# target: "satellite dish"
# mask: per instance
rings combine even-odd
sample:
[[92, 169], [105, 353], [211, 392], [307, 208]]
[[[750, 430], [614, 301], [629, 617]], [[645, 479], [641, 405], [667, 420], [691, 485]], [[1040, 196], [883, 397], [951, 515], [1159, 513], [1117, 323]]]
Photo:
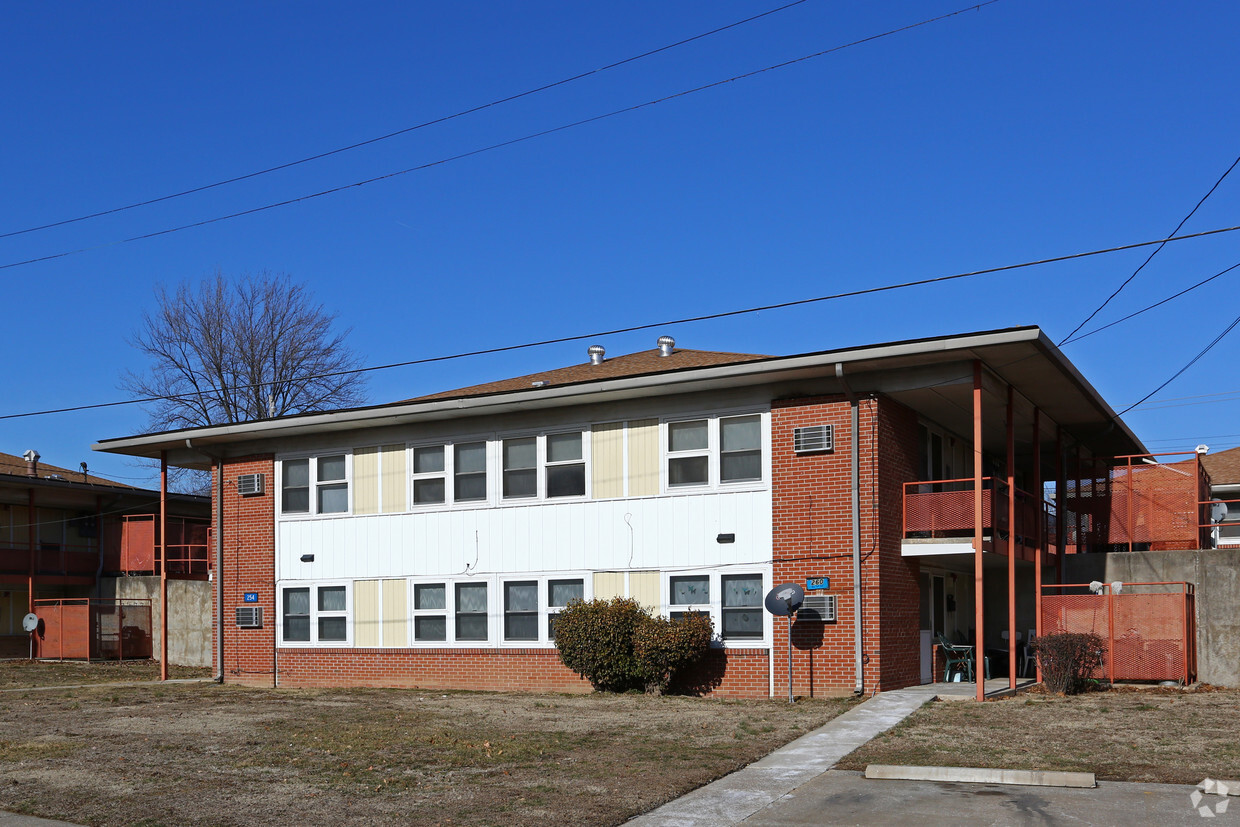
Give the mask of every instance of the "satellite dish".
[[801, 605], [805, 597], [803, 588], [794, 582], [775, 586], [765, 597], [765, 606], [768, 611], [777, 616], [791, 616]]
[[1212, 523], [1221, 523], [1227, 518], [1228, 510], [1227, 503], [1218, 500], [1210, 502], [1210, 519]]
[[27, 613], [22, 620], [22, 628], [27, 632], [32, 632], [36, 630], [39, 623], [39, 619], [35, 613]]

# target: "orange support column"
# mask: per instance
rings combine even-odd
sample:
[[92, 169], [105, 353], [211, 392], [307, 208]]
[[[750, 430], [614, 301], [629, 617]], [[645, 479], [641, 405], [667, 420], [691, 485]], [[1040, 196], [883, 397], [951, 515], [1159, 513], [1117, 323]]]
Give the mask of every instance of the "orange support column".
[[[1032, 485], [1036, 498], [1035, 552], [1034, 556], [1035, 566], [1035, 634], [1040, 634], [1041, 628], [1043, 572], [1045, 558], [1044, 503], [1041, 458], [1040, 410], [1035, 407], [1033, 414], [1033, 450], [1034, 460]], [[1033, 653], [1029, 648], [1034, 641], [1026, 639], [1025, 644], [1028, 657], [1033, 657]]]
[[160, 490], [160, 536], [159, 540], [160, 558], [160, 585], [161, 595], [160, 599], [161, 631], [160, 660], [160, 681], [168, 680], [168, 622], [167, 597], [167, 451], [161, 451]]
[[1014, 690], [1016, 686], [1016, 601], [1015, 568], [1017, 537], [1016, 512], [1015, 457], [1014, 420], [1014, 389], [1009, 384], [1007, 388], [1006, 425], [1006, 455], [1008, 499], [1008, 541], [1007, 545], [1008, 589], [1008, 658], [1009, 688]]
[[982, 435], [982, 366], [980, 360], [974, 360], [973, 412], [974, 524], [975, 604], [974, 669], [977, 701], [983, 701], [985, 696], [985, 672], [983, 602], [984, 596], [983, 563], [983, 529], [982, 472], [983, 468]]

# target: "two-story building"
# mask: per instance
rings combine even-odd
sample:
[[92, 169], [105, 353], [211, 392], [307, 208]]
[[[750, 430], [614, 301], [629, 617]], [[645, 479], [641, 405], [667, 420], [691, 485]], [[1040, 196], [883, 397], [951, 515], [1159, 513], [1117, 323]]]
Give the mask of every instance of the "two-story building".
[[[1072, 458], [1144, 454], [1140, 441], [1039, 329], [1030, 327], [776, 357], [679, 349], [665, 336], [655, 349], [611, 358], [597, 346], [577, 365], [386, 405], [107, 440], [95, 448], [213, 470], [217, 601], [215, 658], [224, 681], [271, 686], [348, 685], [587, 691], [590, 685], [560, 665], [554, 646], [555, 615], [571, 600], [631, 596], [660, 614], [709, 612], [720, 640], [693, 685], [723, 695], [757, 697], [787, 693], [786, 660], [792, 645], [794, 690], [801, 695], [882, 690], [930, 681], [937, 636], [1004, 646], [1003, 632], [1034, 627], [1037, 586], [1055, 566], [1051, 540], [1066, 530], [1043, 494], [1067, 491]], [[826, 598], [818, 613], [789, 622], [763, 610], [766, 592], [788, 581]]]

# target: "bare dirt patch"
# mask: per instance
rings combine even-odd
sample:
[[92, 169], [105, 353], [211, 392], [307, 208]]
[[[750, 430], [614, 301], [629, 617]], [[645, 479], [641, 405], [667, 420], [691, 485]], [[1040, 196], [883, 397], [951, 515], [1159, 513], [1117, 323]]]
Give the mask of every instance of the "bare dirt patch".
[[1106, 780], [1196, 784], [1206, 778], [1233, 778], [1240, 774], [1240, 691], [1119, 688], [1067, 697], [1032, 692], [981, 704], [955, 701], [930, 704], [893, 729], [845, 757], [837, 768], [861, 770], [869, 763], [1091, 772]]
[[383, 690], [252, 690], [206, 683], [0, 693], [0, 808], [89, 824], [246, 824], [263, 823], [350, 824], [616, 824], [742, 766], [843, 712], [853, 701], [746, 702], [634, 695], [541, 695]]
[[[146, 681], [158, 681], [160, 677], [159, 663], [148, 660], [102, 661], [87, 662], [76, 661], [0, 660], [0, 689], [57, 686], [74, 686], [92, 684]], [[204, 679], [211, 677], [212, 669], [172, 666], [169, 670], [171, 679]]]

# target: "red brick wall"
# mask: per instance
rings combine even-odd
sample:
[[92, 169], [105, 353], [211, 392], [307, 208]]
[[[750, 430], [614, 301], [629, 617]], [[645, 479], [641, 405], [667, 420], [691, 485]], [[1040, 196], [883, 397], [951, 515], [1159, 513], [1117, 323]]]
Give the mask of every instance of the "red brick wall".
[[[856, 613], [853, 586], [851, 506], [851, 421], [849, 404], [842, 395], [776, 401], [772, 407], [773, 548], [775, 585], [789, 581], [804, 586], [807, 577], [830, 577], [830, 593], [837, 596], [837, 622], [830, 623], [795, 621], [792, 630], [794, 695], [835, 694], [855, 688], [854, 635]], [[901, 558], [902, 482], [914, 480], [917, 443], [916, 418], [911, 411], [885, 398], [859, 400], [859, 493], [861, 540], [861, 592], [865, 690], [893, 689], [919, 682], [917, 562]], [[793, 452], [793, 430], [799, 426], [834, 425], [834, 452], [798, 455]], [[787, 693], [788, 628], [786, 619], [775, 618], [775, 655], [776, 697]]]

